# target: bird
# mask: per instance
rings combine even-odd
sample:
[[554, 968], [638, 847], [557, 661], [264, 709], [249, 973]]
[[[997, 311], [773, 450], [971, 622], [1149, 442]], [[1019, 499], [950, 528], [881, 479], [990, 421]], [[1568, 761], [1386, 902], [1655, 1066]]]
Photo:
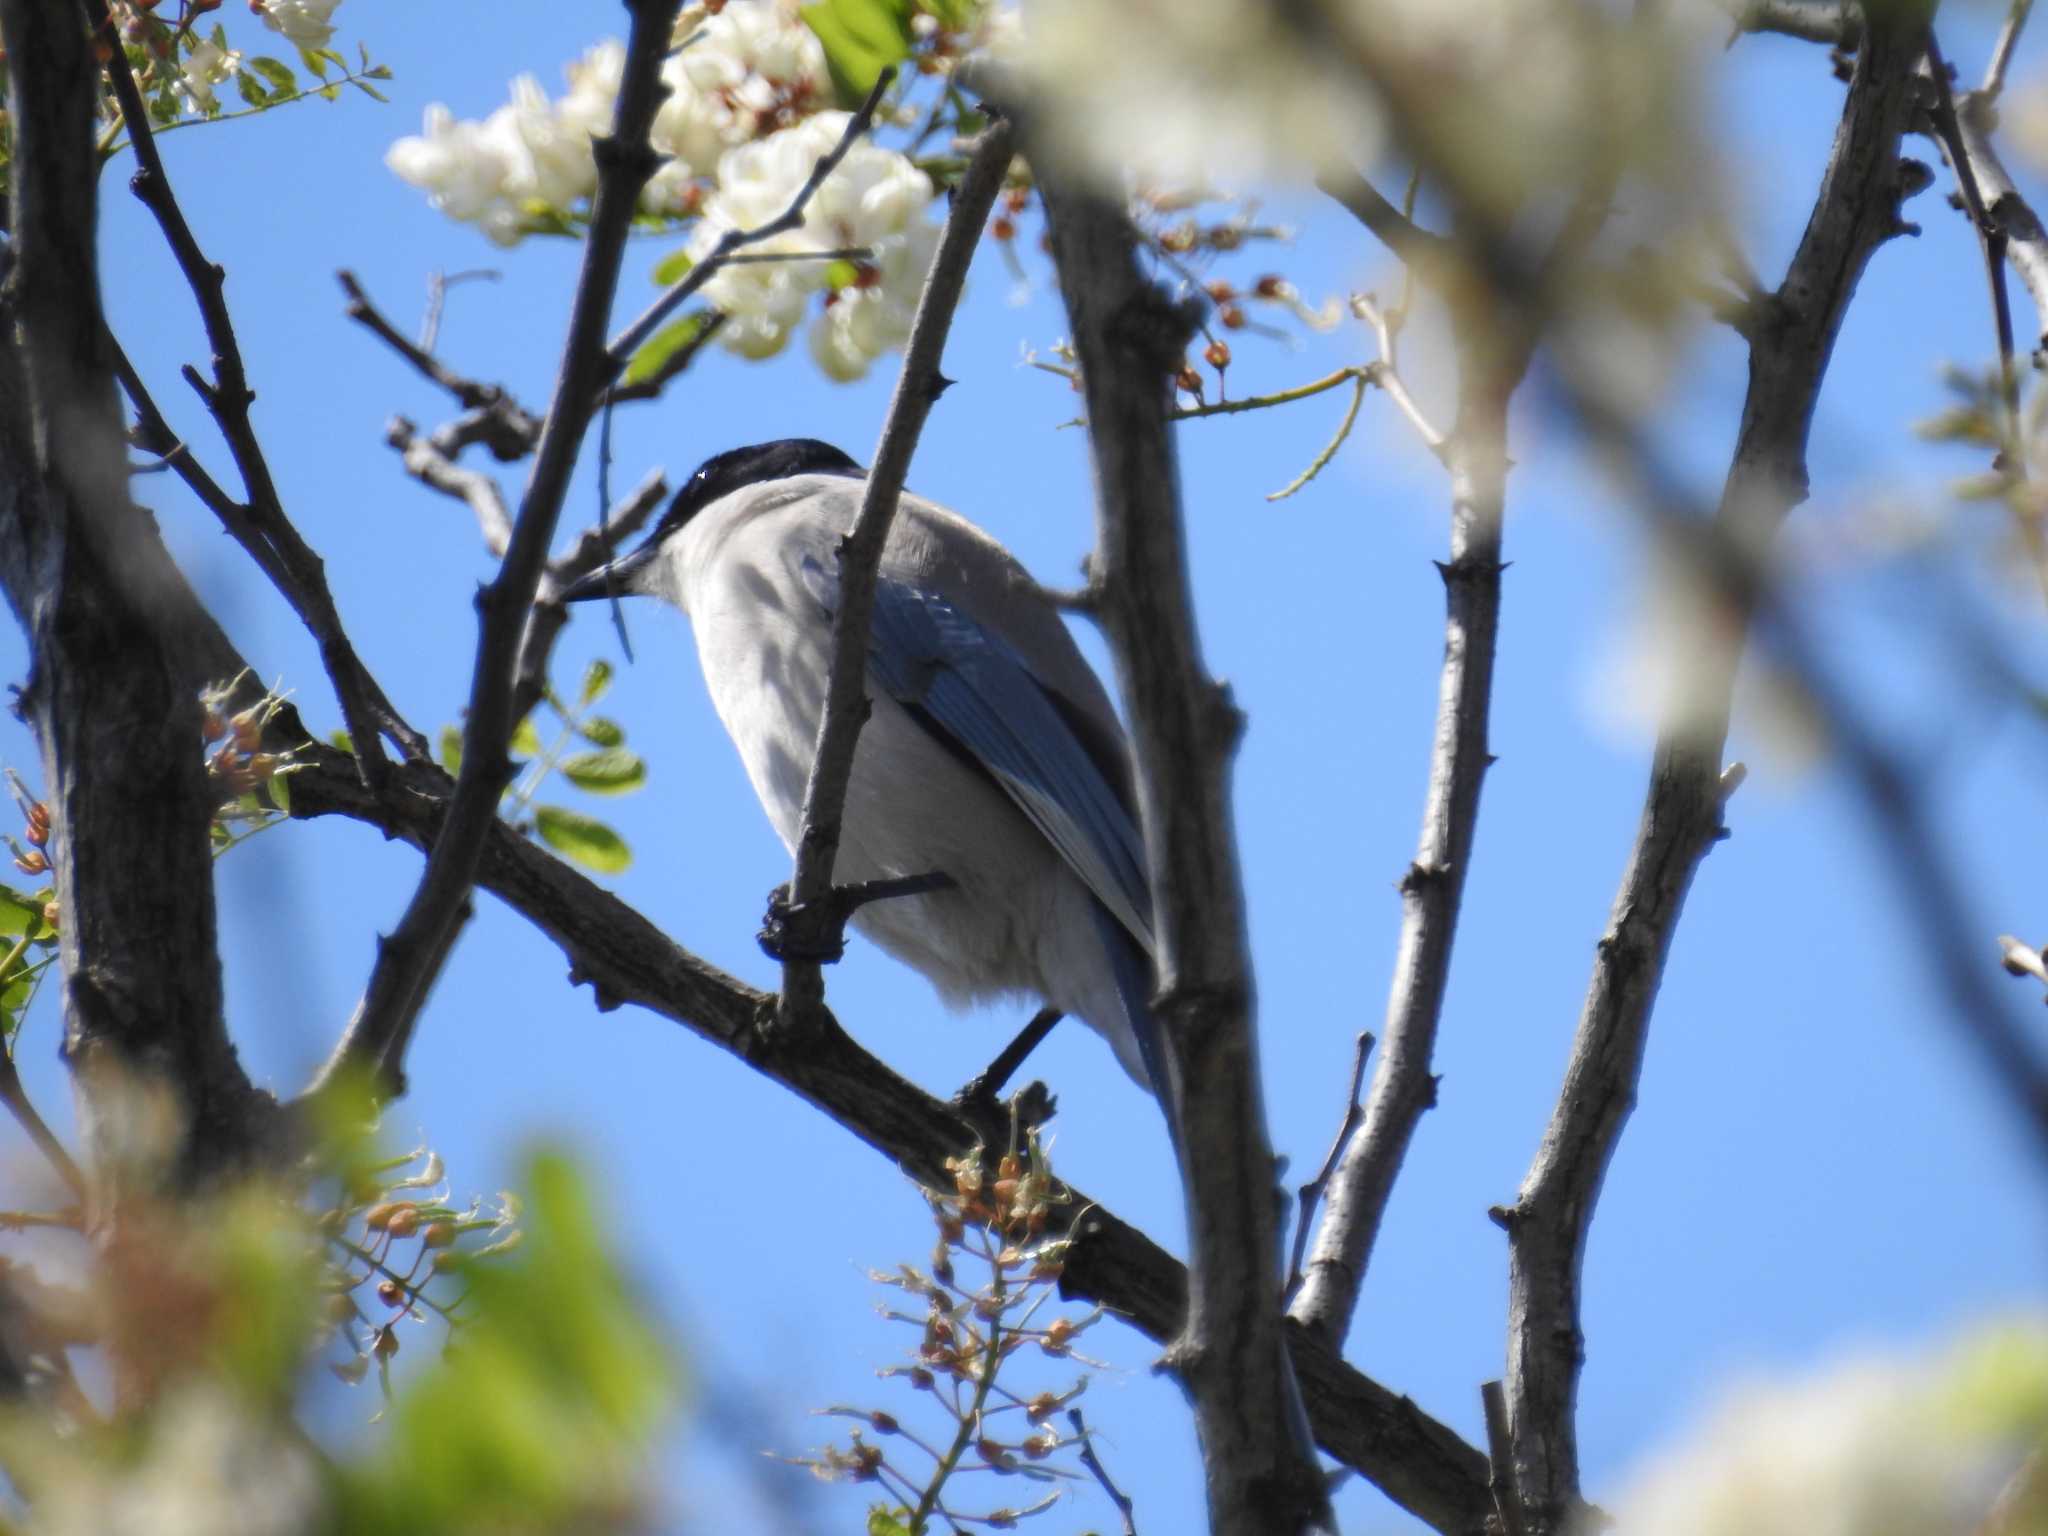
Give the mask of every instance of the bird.
[[[857, 931], [926, 977], [951, 1007], [1025, 996], [1082, 1021], [1105, 1038], [1125, 1072], [1159, 1099], [1173, 1128], [1166, 1060], [1153, 1008], [1154, 934], [1146, 858], [1124, 730], [1108, 695], [1052, 602], [1008, 549], [959, 514], [907, 492], [901, 495], [880, 560], [866, 666], [870, 713], [857, 741], [834, 876], [842, 884], [943, 874], [942, 887], [863, 904], [851, 919]], [[568, 586], [565, 602], [644, 594], [679, 608], [690, 620], [708, 693], [774, 830], [793, 852], [824, 703], [840, 592], [838, 549], [862, 502], [866, 472], [844, 451], [816, 439], [792, 437], [738, 448], [710, 457], [693, 473], [640, 546]]]

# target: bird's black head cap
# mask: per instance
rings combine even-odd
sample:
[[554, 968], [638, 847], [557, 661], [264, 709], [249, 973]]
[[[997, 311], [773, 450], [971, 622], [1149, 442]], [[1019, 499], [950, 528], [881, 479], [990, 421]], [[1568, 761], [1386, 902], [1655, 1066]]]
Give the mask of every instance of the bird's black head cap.
[[706, 506], [746, 486], [810, 474], [821, 474], [860, 478], [866, 473], [849, 455], [831, 444], [812, 438], [787, 438], [732, 449], [706, 459], [682, 486], [646, 542], [656, 546]]
[[633, 552], [575, 582], [560, 595], [566, 603], [608, 597], [634, 590], [633, 579], [651, 563], [663, 542], [707, 506], [746, 486], [815, 473], [861, 479], [866, 472], [842, 450], [816, 439], [794, 437], [732, 449], [705, 460], [685, 482], [656, 526]]

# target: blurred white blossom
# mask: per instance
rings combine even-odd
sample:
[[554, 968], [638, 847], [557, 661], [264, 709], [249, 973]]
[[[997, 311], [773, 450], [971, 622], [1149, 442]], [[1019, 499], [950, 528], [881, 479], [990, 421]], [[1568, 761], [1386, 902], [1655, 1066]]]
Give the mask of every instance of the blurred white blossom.
[[290, 1536], [321, 1525], [322, 1499], [318, 1473], [306, 1446], [281, 1433], [267, 1414], [252, 1409], [218, 1388], [192, 1388], [160, 1405], [138, 1454], [111, 1476], [108, 1464], [94, 1460], [61, 1467], [50, 1457], [38, 1469], [38, 1488], [27, 1530], [38, 1536]]
[[251, 7], [259, 12], [267, 26], [301, 47], [310, 48], [326, 47], [335, 33], [330, 18], [342, 0], [255, 0]]
[[[596, 190], [591, 137], [610, 131], [623, 72], [625, 45], [608, 38], [565, 69], [569, 91], [552, 102], [532, 75], [513, 81], [510, 101], [482, 123], [454, 120], [444, 107], [429, 108], [424, 134], [394, 143], [386, 162], [397, 175], [427, 191], [435, 206], [452, 218], [476, 224], [497, 243], [511, 245], [528, 233], [535, 218], [572, 209]], [[799, 120], [829, 99], [824, 53], [791, 0], [732, 0], [719, 15], [704, 18], [661, 68], [669, 93], [659, 107], [649, 135], [652, 147], [666, 158], [640, 197], [645, 212], [675, 217], [695, 213], [722, 152]]]
[[[939, 235], [924, 213], [932, 197], [932, 182], [902, 154], [863, 141], [855, 145], [810, 201], [799, 228], [749, 248], [751, 252], [793, 254], [859, 247], [872, 253], [856, 264], [803, 259], [727, 266], [706, 285], [705, 296], [730, 318], [720, 334], [724, 346], [747, 357], [764, 357], [780, 351], [803, 316], [812, 293], [826, 293], [824, 309], [813, 322], [810, 341], [813, 357], [836, 380], [859, 378], [875, 358], [906, 340], [924, 273]], [[718, 183], [690, 245], [700, 260], [727, 230], [756, 228], [783, 213], [814, 169], [844, 133], [849, 114], [833, 111], [729, 152], [720, 161]]]
[[194, 111], [211, 112], [218, 106], [213, 87], [227, 81], [238, 69], [241, 56], [239, 51], [224, 49], [213, 41], [202, 39], [196, 43], [182, 64], [182, 76], [178, 87]]
[[1683, 137], [1690, 122], [1687, 61], [1698, 44], [1696, 21], [1657, 14], [1632, 22], [1620, 6], [1559, 6], [1552, 0], [1300, 0], [1285, 6], [1247, 6], [1236, 0], [1036, 0], [1025, 33], [1021, 64], [1052, 104], [1045, 114], [1069, 153], [1103, 171], [1168, 182], [1205, 175], [1232, 182], [1371, 166], [1390, 130], [1471, 191], [1510, 205], [1615, 161], [1643, 163]]
[[2039, 1319], [1984, 1331], [1943, 1356], [1930, 1359], [1887, 1357], [1847, 1361], [1805, 1379], [1758, 1382], [1732, 1392], [1696, 1432], [1646, 1463], [1616, 1508], [1621, 1536], [1935, 1536], [1981, 1530], [1988, 1511], [2048, 1431], [2048, 1326]]

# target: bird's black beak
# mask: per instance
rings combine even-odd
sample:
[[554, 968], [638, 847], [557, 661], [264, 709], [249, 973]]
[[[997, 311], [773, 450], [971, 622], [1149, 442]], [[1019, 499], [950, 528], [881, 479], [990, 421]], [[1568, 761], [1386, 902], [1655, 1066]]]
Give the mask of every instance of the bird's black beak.
[[584, 575], [562, 590], [560, 600], [565, 603], [605, 599], [615, 595], [623, 597], [640, 593], [642, 576], [655, 557], [655, 548], [650, 544], [636, 550]]

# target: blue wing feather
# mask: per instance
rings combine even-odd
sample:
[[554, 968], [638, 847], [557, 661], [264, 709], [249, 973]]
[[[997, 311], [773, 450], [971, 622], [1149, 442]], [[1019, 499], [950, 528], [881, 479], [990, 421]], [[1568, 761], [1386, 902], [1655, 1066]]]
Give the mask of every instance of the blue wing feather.
[[1153, 946], [1150, 903], [1141, 836], [1118, 794], [1016, 648], [944, 598], [886, 577], [878, 582], [869, 668], [877, 683], [897, 701], [915, 705], [991, 775], [1144, 951]]

